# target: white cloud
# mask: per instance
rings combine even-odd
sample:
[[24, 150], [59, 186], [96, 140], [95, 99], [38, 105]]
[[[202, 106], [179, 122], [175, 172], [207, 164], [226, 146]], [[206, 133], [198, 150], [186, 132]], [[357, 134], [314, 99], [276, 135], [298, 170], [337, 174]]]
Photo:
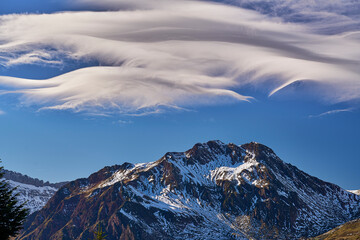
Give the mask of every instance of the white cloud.
[[[14, 15], [0, 16], [0, 64], [8, 66], [23, 64], [62, 64], [64, 58], [77, 59], [84, 61], [91, 59], [98, 61], [102, 66], [84, 68], [46, 80], [31, 80], [0, 76], [0, 85], [6, 90], [2, 93], [19, 93], [23, 103], [37, 105], [43, 109], [69, 109], [77, 111], [114, 111], [119, 113], [140, 115], [150, 112], [159, 112], [161, 107], [181, 108], [198, 104], [211, 104], [232, 99], [246, 101], [252, 98], [234, 91], [249, 83], [267, 89], [271, 86], [275, 86], [268, 94], [273, 94], [296, 81], [315, 81], [321, 84], [328, 100], [333, 102], [348, 101], [360, 98], [360, 33], [329, 35], [316, 34], [309, 26], [286, 23], [277, 18], [271, 18], [249, 10], [207, 2], [159, 0], [150, 1], [138, 0], [127, 1], [123, 0], [115, 1], [101, 1], [101, 7], [118, 8], [118, 11], [102, 12], [71, 12], [36, 15]], [[96, 1], [82, 0], [87, 4]]]
[[[319, 32], [330, 34], [348, 31], [360, 31], [360, 25], [359, 23], [360, 19], [360, 2], [356, 0], [303, 0], [299, 1], [289, 0], [223, 0], [222, 2], [248, 9], [253, 9], [259, 12], [270, 16], [282, 18], [284, 21], [289, 22], [305, 23], [313, 29]], [[93, 2], [92, 0], [87, 2]]]
[[134, 121], [126, 120], [119, 120], [114, 123], [116, 123], [121, 125], [128, 124], [132, 124], [133, 122]]
[[344, 112], [352, 112], [353, 110], [353, 108], [346, 108], [344, 109], [338, 109], [327, 111], [323, 113], [316, 115], [310, 115], [309, 118], [316, 118], [325, 116], [330, 115], [331, 115]]

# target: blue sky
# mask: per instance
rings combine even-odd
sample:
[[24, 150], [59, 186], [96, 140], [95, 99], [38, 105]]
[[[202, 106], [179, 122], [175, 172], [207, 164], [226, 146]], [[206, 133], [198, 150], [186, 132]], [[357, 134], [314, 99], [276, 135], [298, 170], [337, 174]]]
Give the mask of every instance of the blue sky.
[[[284, 160], [317, 177], [349, 189], [360, 189], [360, 163], [357, 151], [360, 147], [359, 74], [358, 68], [360, 54], [355, 47], [360, 45], [358, 40], [359, 20], [349, 9], [360, 7], [355, 3], [339, 2], [336, 8], [326, 5], [292, 4], [269, 1], [233, 1], [236, 6], [210, 3], [181, 1], [175, 10], [167, 5], [170, 0], [161, 1], [161, 9], [152, 5], [144, 6], [142, 0], [130, 4], [126, 1], [105, 1], [102, 5], [90, 0], [75, 1], [77, 5], [38, 0], [34, 1], [1, 1], [0, 12], [6, 19], [0, 22], [0, 82], [2, 92], [0, 106], [0, 155], [6, 168], [53, 182], [85, 177], [106, 165], [154, 161], [169, 151], [184, 151], [196, 143], [215, 139], [238, 144], [256, 141], [271, 147]], [[182, 4], [194, 11], [194, 15], [181, 11]], [[137, 9], [144, 12], [140, 15], [122, 9]], [[175, 11], [176, 18], [170, 18], [165, 13]], [[125, 22], [127, 27], [117, 29], [119, 22]], [[70, 14], [52, 14], [69, 9]], [[219, 9], [219, 16], [214, 18], [211, 13]], [[158, 21], [147, 23], [147, 17]], [[21, 14], [8, 17], [9, 12]], [[152, 31], [134, 31], [145, 28]], [[32, 14], [23, 16], [24, 11]]]

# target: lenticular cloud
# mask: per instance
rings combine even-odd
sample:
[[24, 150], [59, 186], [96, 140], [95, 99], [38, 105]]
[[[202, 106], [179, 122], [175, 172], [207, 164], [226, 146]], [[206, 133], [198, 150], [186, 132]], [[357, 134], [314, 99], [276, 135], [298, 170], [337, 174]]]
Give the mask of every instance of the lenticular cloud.
[[155, 112], [161, 106], [176, 108], [191, 106], [195, 104], [209, 104], [232, 100], [249, 101], [252, 96], [246, 96], [246, 92], [240, 94], [242, 87], [246, 85], [255, 85], [270, 90], [269, 95], [275, 94], [294, 82], [301, 81], [317, 82], [325, 90], [321, 95], [333, 102], [348, 101], [360, 98], [360, 33], [355, 31], [332, 34], [315, 33], [319, 26], [319, 20], [315, 28], [308, 24], [289, 23], [280, 18], [270, 17], [248, 9], [208, 2], [177, 0], [161, 0], [145, 1], [139, 0], [101, 1], [101, 5], [90, 0], [79, 0], [76, 4], [100, 7], [107, 11], [78, 11], [47, 14], [29, 14], [0, 16], [0, 64], [7, 67], [24, 64], [59, 65], [68, 64], [64, 59], [72, 59], [83, 61], [95, 60], [100, 66], [86, 67], [45, 80], [32, 80], [0, 76], [0, 84], [3, 89], [2, 94], [18, 93], [23, 103], [37, 106], [42, 109], [68, 109], [76, 111], [114, 111], [122, 113]]

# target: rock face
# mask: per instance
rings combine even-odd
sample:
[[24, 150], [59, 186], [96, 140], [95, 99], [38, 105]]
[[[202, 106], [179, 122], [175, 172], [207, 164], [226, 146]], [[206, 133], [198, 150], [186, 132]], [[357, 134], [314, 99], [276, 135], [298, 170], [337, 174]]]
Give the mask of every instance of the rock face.
[[18, 198], [20, 203], [26, 203], [26, 207], [30, 210], [30, 213], [34, 213], [36, 211], [40, 210], [55, 193], [58, 189], [67, 182], [63, 182], [54, 184], [47, 182], [34, 178], [12, 171], [4, 170], [4, 177], [10, 185], [12, 187], [17, 187], [15, 192], [19, 194]]
[[25, 224], [25, 231], [16, 239], [89, 239], [98, 224], [102, 225], [108, 236], [107, 239], [218, 239], [289, 239], [316, 236], [359, 216], [360, 212], [360, 197], [337, 186], [306, 174], [297, 168], [280, 160], [271, 149], [258, 143], [250, 143], [239, 146], [232, 144], [225, 144], [219, 141], [212, 141], [202, 144], [197, 144], [191, 149], [185, 152], [168, 152], [158, 161], [135, 165], [128, 163], [105, 168], [85, 179], [79, 179], [63, 186], [43, 208]]

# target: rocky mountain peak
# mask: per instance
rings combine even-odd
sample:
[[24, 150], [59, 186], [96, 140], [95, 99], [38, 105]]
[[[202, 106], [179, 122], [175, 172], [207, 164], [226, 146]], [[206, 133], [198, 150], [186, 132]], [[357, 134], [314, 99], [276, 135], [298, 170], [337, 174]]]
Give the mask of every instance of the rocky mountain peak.
[[219, 158], [219, 156], [229, 156], [231, 159], [233, 164], [240, 162], [244, 160], [245, 150], [240, 147], [233, 144], [225, 144], [218, 140], [213, 140], [206, 143], [199, 143], [195, 144], [192, 148], [186, 151], [185, 152], [186, 159], [185, 160], [186, 164], [193, 165], [197, 163], [203, 165], [207, 164], [212, 161], [217, 161]]
[[100, 223], [104, 224], [109, 239], [120, 239], [130, 234], [136, 239], [293, 239], [318, 235], [329, 229], [359, 216], [360, 210], [360, 196], [348, 192], [333, 184], [322, 181], [303, 172], [295, 167], [280, 160], [271, 149], [261, 144], [253, 142], [239, 146], [234, 144], [225, 144], [219, 141], [195, 144], [190, 150], [183, 152], [169, 152], [157, 161], [140, 164], [126, 163], [105, 168], [85, 179], [79, 179], [64, 186], [33, 219], [26, 224], [24, 233], [18, 239], [87, 239], [90, 233]]
[[241, 145], [241, 147], [250, 152], [257, 155], [261, 154], [276, 155], [273, 150], [265, 145], [264, 145], [260, 143], [255, 142], [251, 142], [249, 143], [248, 143]]

